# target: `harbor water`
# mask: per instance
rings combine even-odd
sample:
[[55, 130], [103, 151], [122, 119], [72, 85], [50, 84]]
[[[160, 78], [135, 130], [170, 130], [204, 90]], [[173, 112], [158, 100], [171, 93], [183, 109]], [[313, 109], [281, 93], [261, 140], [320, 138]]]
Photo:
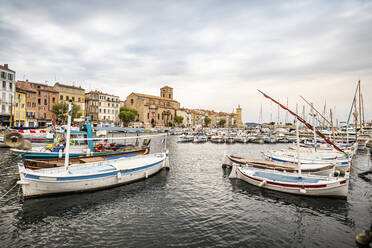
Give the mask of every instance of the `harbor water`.
[[[358, 152], [353, 160], [348, 200], [295, 196], [266, 190], [249, 185], [242, 181], [227, 178], [229, 171], [221, 168], [224, 153], [259, 158], [261, 151], [284, 148], [284, 144], [269, 145], [251, 144], [217, 144], [207, 143], [199, 144], [187, 143], [177, 144], [176, 136], [169, 136], [167, 141], [170, 157], [170, 171], [164, 170], [148, 179], [123, 186], [96, 192], [66, 195], [22, 201], [19, 196], [18, 187], [14, 188], [0, 205], [0, 247], [282, 247], [356, 247], [355, 235], [361, 231], [369, 228], [372, 222], [372, 184], [358, 177], [358, 173], [372, 168], [369, 152]], [[12, 157], [8, 149], [0, 149], [0, 194], [4, 194], [17, 182], [16, 158]], [[152, 142], [152, 152], [160, 151], [162, 145], [159, 139]]]

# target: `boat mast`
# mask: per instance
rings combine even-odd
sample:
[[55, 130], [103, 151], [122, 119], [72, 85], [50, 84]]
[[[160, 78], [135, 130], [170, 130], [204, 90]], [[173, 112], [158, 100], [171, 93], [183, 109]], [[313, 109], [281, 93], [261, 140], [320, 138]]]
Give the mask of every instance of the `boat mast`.
[[313, 104], [308, 102], [304, 97], [300, 96], [312, 109], [313, 110], [318, 114], [330, 125], [332, 124], [313, 106]]
[[68, 170], [69, 158], [70, 140], [71, 125], [72, 111], [72, 106], [71, 101], [69, 101], [68, 106], [68, 119], [67, 126], [66, 143], [65, 158], [65, 162], [64, 164], [65, 170]]
[[355, 97], [354, 102], [354, 114], [353, 112], [354, 118], [354, 122], [355, 138], [355, 142], [357, 142], [357, 129], [358, 119], [358, 115], [356, 103], [357, 99]]
[[362, 109], [362, 119], [363, 117], [362, 123], [364, 127], [365, 120], [365, 116], [364, 107], [363, 95], [361, 94]]
[[335, 142], [335, 136], [334, 129], [333, 120], [333, 116], [332, 109], [330, 109], [330, 117], [331, 123], [332, 137], [332, 142]]
[[362, 107], [361, 102], [361, 87], [360, 80], [358, 81], [359, 97], [359, 117], [360, 129], [360, 133], [364, 132], [363, 131], [362, 120], [361, 116], [362, 112], [361, 111]]
[[[285, 122], [285, 126], [288, 122], [288, 112], [286, 112]], [[287, 102], [285, 103], [287, 103], [286, 107], [288, 108], [288, 96], [287, 98]], [[296, 112], [297, 114], [297, 109]]]
[[316, 126], [314, 111], [313, 103], [311, 103], [311, 108], [312, 108], [311, 112], [312, 116], [313, 131], [314, 143], [314, 149], [315, 153], [317, 151], [316, 146], [317, 148], [316, 133], [316, 128], [315, 124]]
[[296, 117], [295, 121], [296, 123], [296, 131], [297, 147], [297, 155], [298, 171], [299, 175], [301, 176], [301, 170], [300, 153], [300, 147], [299, 142], [300, 144], [299, 133], [299, 122]]
[[287, 111], [292, 115], [296, 117], [298, 121], [302, 122], [307, 128], [311, 130], [315, 130], [316, 134], [329, 144], [333, 146], [336, 150], [346, 155], [348, 155], [336, 145], [324, 136], [321, 132], [317, 130], [308, 123], [303, 119], [288, 108], [287, 108], [283, 105], [269, 96], [262, 92], [263, 91], [258, 90], [263, 96], [269, 99], [273, 102], [280, 106], [282, 108]]

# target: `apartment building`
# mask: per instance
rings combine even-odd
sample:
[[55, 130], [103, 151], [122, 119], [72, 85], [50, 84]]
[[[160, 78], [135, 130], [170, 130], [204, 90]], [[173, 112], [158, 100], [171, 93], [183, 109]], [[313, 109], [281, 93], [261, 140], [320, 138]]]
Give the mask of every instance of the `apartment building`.
[[49, 85], [35, 82], [29, 82], [28, 80], [24, 81], [18, 81], [17, 86], [22, 89], [28, 90], [28, 95], [26, 92], [26, 119], [29, 115], [34, 118], [35, 122], [28, 126], [32, 126], [45, 127], [49, 123], [50, 123], [52, 119], [55, 119], [55, 115], [52, 113], [52, 109], [53, 105], [57, 103], [59, 96], [59, 92]]
[[85, 94], [86, 104], [86, 116], [89, 117], [90, 115], [93, 124], [99, 124], [103, 126], [109, 126], [118, 125], [120, 121], [118, 116], [120, 108], [120, 100], [118, 96], [113, 95], [105, 93], [98, 91], [92, 91]]
[[80, 87], [63, 84], [57, 82], [53, 87], [58, 93], [59, 91], [59, 102], [63, 101], [67, 102], [70, 100], [79, 107], [79, 112], [81, 113], [81, 117], [85, 117], [85, 89], [84, 89]]
[[14, 103], [15, 81], [15, 76], [16, 72], [10, 69], [7, 63], [3, 65], [0, 65], [0, 80], [1, 84], [0, 91], [0, 125], [9, 125], [10, 123], [12, 112], [12, 108]]

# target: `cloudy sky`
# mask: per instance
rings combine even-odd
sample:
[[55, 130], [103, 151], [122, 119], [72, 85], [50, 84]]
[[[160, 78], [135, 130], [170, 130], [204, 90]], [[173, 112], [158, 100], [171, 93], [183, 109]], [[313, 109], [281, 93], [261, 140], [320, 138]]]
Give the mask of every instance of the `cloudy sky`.
[[[56, 1], [16, 1], [0, 0], [0, 64], [6, 63], [17, 72], [17, 79], [52, 83], [56, 80], [63, 83], [80, 85], [88, 90], [99, 90], [118, 95], [123, 99], [132, 92], [137, 92], [158, 95], [160, 86], [169, 85], [174, 88], [174, 95], [183, 107], [211, 109], [230, 112], [240, 104], [243, 109], [243, 121], [258, 121], [261, 103], [264, 121], [277, 120], [277, 108], [259, 94], [256, 89], [260, 89], [285, 103], [288, 96], [289, 106], [294, 109], [297, 102], [302, 113], [302, 101], [300, 95], [314, 102], [316, 107], [323, 110], [324, 104], [334, 109], [339, 120], [345, 120], [351, 104], [357, 81], [361, 79], [366, 119], [372, 119], [372, 8], [372, 1], [210, 1], [206, 0], [168, 1], [123, 1], [78, 1], [74, 0]], [[283, 121], [286, 113], [280, 112], [280, 117]]]

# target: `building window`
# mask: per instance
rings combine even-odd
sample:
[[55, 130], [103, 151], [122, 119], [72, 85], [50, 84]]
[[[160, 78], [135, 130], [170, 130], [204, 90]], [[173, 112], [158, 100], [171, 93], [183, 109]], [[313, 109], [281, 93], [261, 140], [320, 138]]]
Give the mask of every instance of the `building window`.
[[6, 112], [4, 103], [2, 106], [2, 112]]
[[149, 112], [147, 115], [147, 119], [149, 119]]
[[3, 81], [2, 86], [3, 89], [6, 89], [6, 81]]
[[13, 86], [12, 88], [12, 83], [10, 81], [9, 86], [10, 90], [12, 90]]
[[11, 94], [9, 94], [9, 101], [12, 102], [13, 100], [13, 95]]
[[158, 121], [160, 118], [160, 114], [158, 112]]
[[31, 106], [30, 102], [27, 102], [27, 107], [31, 107]]
[[81, 98], [78, 98], [78, 102], [81, 102]]
[[75, 97], [72, 97], [72, 101], [75, 101]]
[[66, 88], [65, 91], [67, 93], [69, 93], [69, 89]]
[[63, 92], [63, 88], [60, 88], [60, 92]]
[[11, 80], [13, 80], [13, 75], [9, 73], [8, 75], [8, 79]]
[[130, 101], [132, 106], [134, 104], [134, 100], [132, 99]]
[[82, 91], [78, 90], [78, 94], [81, 94], [81, 92]]
[[55, 102], [55, 98], [53, 96], [52, 101], [53, 105]]
[[41, 99], [39, 97], [38, 101], [38, 105], [41, 105]]
[[4, 79], [6, 78], [6, 73], [5, 72], [1, 72], [1, 78], [5, 78]]
[[44, 113], [43, 117], [44, 115], [44, 119], [46, 119], [46, 113]]
[[69, 100], [69, 96], [67, 96], [65, 98], [67, 102]]
[[60, 100], [63, 100], [63, 95], [60, 95]]
[[44, 99], [44, 104], [46, 107], [47, 103], [47, 99]]
[[71, 93], [73, 93], [74, 95], [75, 91], [74, 88], [73, 90], [72, 88]]
[[36, 107], [36, 103], [32, 103], [32, 107], [35, 108]]
[[39, 96], [41, 96], [41, 92], [39, 90], [38, 95]]
[[47, 92], [44, 92], [44, 97], [47, 97]]
[[2, 94], [2, 101], [4, 101], [5, 103], [6, 99], [6, 93], [4, 91]]

